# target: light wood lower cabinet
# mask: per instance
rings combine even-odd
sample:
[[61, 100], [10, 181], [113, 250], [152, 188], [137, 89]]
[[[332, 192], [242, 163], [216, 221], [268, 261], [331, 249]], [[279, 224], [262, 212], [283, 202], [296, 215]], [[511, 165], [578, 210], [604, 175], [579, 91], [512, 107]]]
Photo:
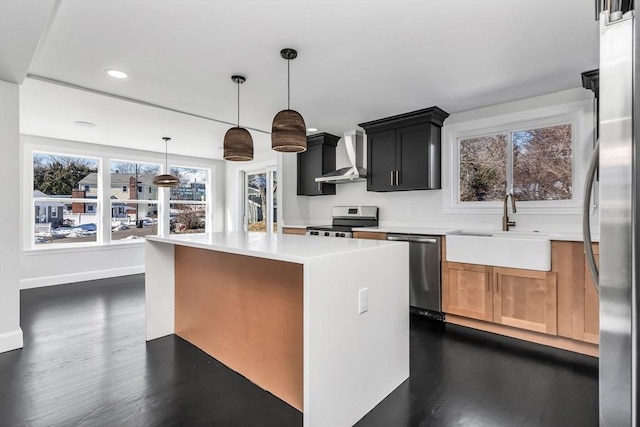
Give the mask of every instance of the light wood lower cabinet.
[[306, 233], [306, 228], [288, 227], [283, 227], [283, 234], [288, 234], [305, 235]]
[[383, 232], [378, 232], [358, 231], [354, 231], [353, 233], [353, 237], [356, 238], [366, 239], [381, 240], [386, 240], [387, 238], [387, 234]]
[[448, 262], [443, 262], [442, 275], [442, 308], [443, 312], [481, 320], [493, 321], [493, 301], [491, 267], [487, 266]]
[[493, 267], [494, 306], [493, 322], [500, 324], [552, 335], [557, 333], [557, 307], [556, 272], [537, 271], [497, 267]]
[[[581, 289], [578, 285], [576, 291], [578, 295], [583, 291], [584, 298], [577, 297], [575, 309], [581, 316], [577, 316], [576, 328], [577, 332], [576, 339], [580, 339], [589, 342], [599, 344], [599, 294], [594, 285], [588, 265], [585, 262], [585, 278], [584, 285]], [[594, 253], [596, 260], [596, 265], [599, 265], [599, 245], [594, 245]]]
[[448, 262], [444, 262], [442, 282], [442, 306], [445, 313], [451, 314], [549, 334], [555, 334], [557, 322], [556, 315], [556, 286], [555, 273]]
[[[553, 241], [552, 246], [552, 269], [558, 273], [558, 316], [559, 320], [558, 335], [569, 338], [595, 344], [599, 344], [599, 296], [594, 286], [588, 266], [585, 260], [584, 247], [583, 242], [567, 242]], [[599, 246], [596, 242], [592, 247], [598, 261]]]
[[[552, 241], [552, 269], [547, 272], [448, 262], [443, 247], [442, 278], [442, 307], [449, 322], [596, 356], [598, 352], [599, 332], [599, 298], [586, 263], [582, 242]], [[594, 244], [594, 252], [598, 257], [598, 244]]]

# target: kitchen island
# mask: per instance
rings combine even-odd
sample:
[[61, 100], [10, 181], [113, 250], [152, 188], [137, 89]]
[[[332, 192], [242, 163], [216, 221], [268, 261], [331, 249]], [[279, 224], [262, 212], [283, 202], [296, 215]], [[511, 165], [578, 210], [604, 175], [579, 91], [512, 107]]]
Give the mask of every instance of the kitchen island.
[[146, 340], [174, 334], [190, 342], [256, 384], [303, 412], [304, 426], [351, 426], [409, 377], [409, 249], [407, 243], [290, 235], [270, 236], [248, 233], [211, 233], [207, 234], [164, 237], [148, 237], [146, 241]]

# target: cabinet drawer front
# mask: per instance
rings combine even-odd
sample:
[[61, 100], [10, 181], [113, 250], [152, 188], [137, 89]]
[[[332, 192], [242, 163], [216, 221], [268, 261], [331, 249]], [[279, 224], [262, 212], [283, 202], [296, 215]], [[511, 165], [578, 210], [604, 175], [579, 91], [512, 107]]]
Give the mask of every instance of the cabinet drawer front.
[[443, 264], [443, 274], [442, 281], [443, 285], [442, 296], [442, 307], [444, 312], [476, 319], [490, 321], [492, 320], [491, 266], [488, 267], [476, 265], [447, 262]]
[[494, 322], [501, 324], [553, 335], [557, 334], [557, 306], [556, 273], [494, 267], [493, 271], [494, 291]]

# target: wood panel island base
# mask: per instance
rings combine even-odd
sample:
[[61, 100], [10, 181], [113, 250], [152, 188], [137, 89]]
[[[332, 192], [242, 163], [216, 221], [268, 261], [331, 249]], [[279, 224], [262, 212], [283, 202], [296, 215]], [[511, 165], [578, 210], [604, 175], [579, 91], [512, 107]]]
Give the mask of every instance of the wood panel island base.
[[[302, 412], [305, 426], [349, 426], [354, 424], [409, 377], [409, 326], [408, 245], [403, 242], [371, 241], [356, 239], [318, 239], [311, 236], [284, 235], [273, 237], [243, 233], [214, 233], [170, 238], [150, 237], [146, 244], [146, 339], [150, 340], [171, 334], [176, 334]], [[367, 311], [363, 311], [361, 298], [366, 298]]]

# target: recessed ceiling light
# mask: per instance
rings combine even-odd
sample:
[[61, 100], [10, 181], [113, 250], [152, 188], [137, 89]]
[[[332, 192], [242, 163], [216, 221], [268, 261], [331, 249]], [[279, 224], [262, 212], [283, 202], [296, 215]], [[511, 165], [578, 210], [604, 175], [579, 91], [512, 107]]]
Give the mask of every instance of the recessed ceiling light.
[[307, 128], [307, 130], [306, 128], [307, 132], [315, 132], [319, 130], [316, 128]]
[[127, 73], [119, 70], [111, 69], [109, 69], [105, 72], [110, 76], [119, 79], [125, 79], [129, 77]]
[[97, 126], [93, 123], [85, 121], [74, 121], [74, 124], [79, 126], [88, 127], [94, 127]]

